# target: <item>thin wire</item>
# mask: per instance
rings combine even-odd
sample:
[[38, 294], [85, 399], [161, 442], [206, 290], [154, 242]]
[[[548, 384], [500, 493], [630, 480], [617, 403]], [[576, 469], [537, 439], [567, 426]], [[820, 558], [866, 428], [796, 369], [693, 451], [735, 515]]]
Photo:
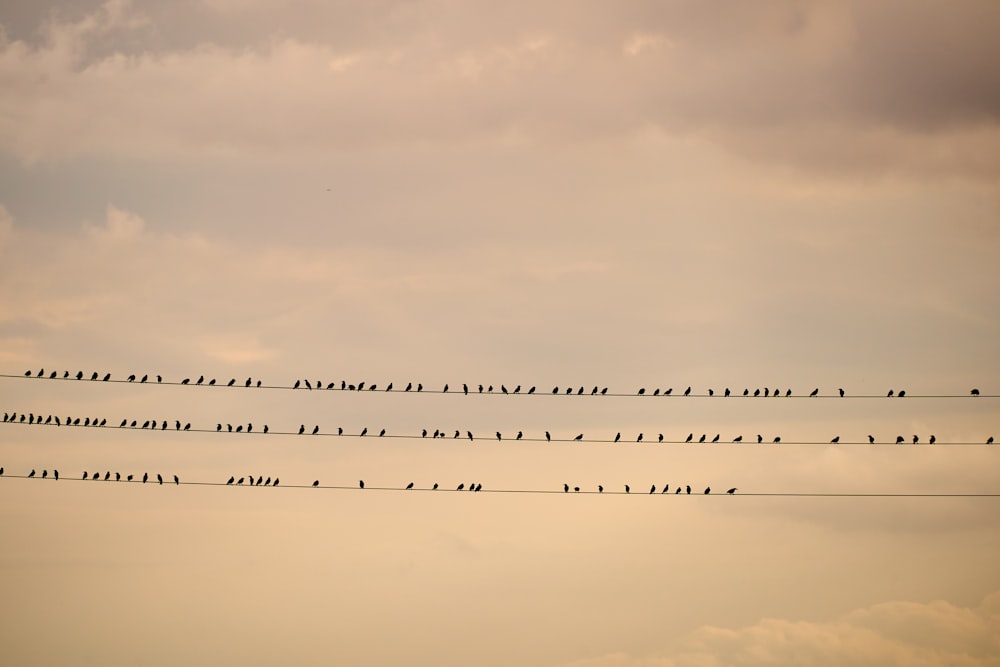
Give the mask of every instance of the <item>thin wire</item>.
[[[783, 441], [776, 443], [765, 439], [759, 443], [750, 439], [744, 441], [720, 440], [716, 442], [679, 440], [649, 438], [642, 441], [631, 439], [594, 439], [527, 437], [506, 437], [498, 441], [496, 437], [473, 436], [472, 441], [482, 443], [490, 442], [507, 443], [563, 443], [635, 445], [744, 446], [754, 445], [775, 447], [786, 446], [850, 446], [937, 447], [970, 446], [993, 447], [993, 443], [981, 442], [923, 442], [913, 443], [907, 439], [900, 443], [889, 441], [870, 443], [866, 441], [841, 441], [837, 443], [826, 441]], [[352, 438], [370, 440], [384, 439], [461, 441], [470, 442], [468, 436], [463, 434], [458, 437], [441, 435], [436, 437], [417, 434], [408, 434], [346, 433], [318, 432], [314, 434], [308, 430], [304, 432], [270, 430], [266, 433], [260, 430], [238, 432], [234, 431], [201, 428], [179, 429], [172, 427], [165, 429], [154, 427], [146, 428], [127, 426], [89, 426], [36, 422], [32, 425], [27, 422], [7, 421], [3, 425], [32, 426], [44, 426], [60, 428], [98, 428], [112, 431], [137, 432], [162, 432], [201, 433], [238, 436], [293, 436], [305, 439], [315, 437], [348, 439]]]
[[[637, 490], [633, 493], [612, 490], [598, 491], [594, 490], [566, 491], [559, 489], [494, 489], [484, 488], [479, 490], [418, 487], [410, 489], [403, 487], [346, 486], [336, 485], [282, 484], [278, 487], [272, 486], [266, 488], [295, 489], [318, 489], [336, 491], [375, 492], [394, 492], [413, 493], [418, 492], [474, 494], [479, 493], [544, 495], [610, 495], [703, 497], [796, 497], [819, 498], [1000, 498], [1000, 493], [888, 493], [856, 492], [746, 492], [705, 494], [701, 492], [677, 494], [673, 492], [663, 493], [650, 493]], [[172, 480], [161, 483], [134, 479], [112, 482], [116, 484], [131, 484], [159, 486], [195, 486], [248, 488], [252, 485], [220, 482], [190, 481], [181, 481], [175, 484]], [[58, 480], [36, 476], [32, 479], [25, 475], [4, 475], [0, 479], [31, 479], [36, 481], [83, 482], [104, 482], [99, 480], [62, 477]]]
[[[509, 390], [505, 393], [501, 391], [464, 391], [460, 389], [443, 390], [426, 388], [418, 390], [395, 389], [391, 390], [366, 388], [362, 390], [343, 388], [336, 386], [327, 388], [316, 387], [311, 390], [301, 386], [297, 388], [291, 385], [256, 385], [252, 383], [249, 387], [243, 383], [237, 382], [232, 385], [218, 383], [211, 385], [206, 382], [201, 384], [172, 381], [148, 381], [144, 383], [125, 379], [91, 380], [85, 377], [80, 383], [98, 383], [130, 384], [148, 386], [180, 386], [219, 389], [255, 389], [328, 392], [327, 391], [352, 393], [437, 394], [479, 396], [516, 396], [587, 397], [678, 398], [762, 398], [841, 398], [864, 399], [890, 398], [883, 394], [818, 394], [814, 396], [803, 394], [793, 394], [789, 396], [777, 393], [767, 396], [744, 395], [735, 393], [728, 397], [720, 393], [692, 393], [686, 396], [681, 393], [667, 393], [661, 392], [658, 396], [648, 391], [641, 395], [637, 392], [612, 392], [600, 393], [572, 391], [568, 393], [564, 391], [553, 392], [539, 391], [530, 394], [526, 391], [516, 392]], [[937, 399], [962, 398], [1000, 398], [1000, 394], [981, 394], [977, 395], [965, 394], [907, 394], [904, 398]], [[74, 377], [39, 377], [35, 375], [0, 374], [0, 378], [28, 380], [79, 381]]]

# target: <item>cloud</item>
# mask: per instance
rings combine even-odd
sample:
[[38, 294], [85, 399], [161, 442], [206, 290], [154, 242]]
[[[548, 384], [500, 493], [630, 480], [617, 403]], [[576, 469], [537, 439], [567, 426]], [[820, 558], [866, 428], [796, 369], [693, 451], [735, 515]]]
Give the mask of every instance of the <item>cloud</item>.
[[995, 667], [1000, 661], [1000, 592], [989, 595], [978, 607], [963, 607], [942, 601], [919, 603], [902, 601], [885, 603], [854, 611], [828, 622], [793, 621], [784, 619], [764, 619], [753, 625], [733, 630], [708, 626], [700, 628], [678, 642], [666, 657], [635, 656], [619, 653], [574, 662], [565, 667], [757, 667], [796, 665], [800, 667], [830, 667], [844, 665], [879, 667], [890, 665], [913, 667], [949, 666], [958, 667]]
[[[167, 18], [152, 7], [139, 12], [125, 2], [110, 2], [82, 18], [50, 20], [40, 42], [0, 41], [0, 149], [29, 162], [75, 156], [312, 155], [388, 144], [457, 143], [518, 136], [542, 143], [631, 134], [652, 126], [668, 134], [704, 137], [748, 158], [837, 174], [871, 170], [994, 179], [1000, 171], [1000, 98], [993, 83], [1000, 74], [1000, 48], [985, 27], [1000, 19], [1000, 7], [987, 3], [963, 2], [912, 8], [909, 3], [815, 3], [772, 2], [749, 9], [711, 3], [600, 5], [574, 5], [573, 21], [560, 21], [555, 7], [540, 13], [514, 10], [483, 18], [456, 6], [434, 23], [432, 6], [388, 4], [336, 16], [339, 25], [355, 26], [361, 38], [326, 43], [293, 17], [285, 30], [241, 44], [213, 39], [148, 48], [126, 36], [146, 34]], [[265, 25], [266, 7], [226, 2], [214, 8]]]

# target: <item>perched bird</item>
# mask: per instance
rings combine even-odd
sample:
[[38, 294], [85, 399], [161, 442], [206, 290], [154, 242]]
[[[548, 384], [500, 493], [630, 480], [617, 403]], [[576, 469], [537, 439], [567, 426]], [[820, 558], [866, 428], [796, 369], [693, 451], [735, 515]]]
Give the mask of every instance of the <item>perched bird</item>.
[[569, 489], [569, 485], [565, 483], [564, 484], [564, 492], [568, 493]]
[[364, 490], [365, 486], [364, 480], [359, 480], [359, 488]]
[[242, 485], [244, 484], [245, 478], [244, 477], [240, 477], [236, 484], [238, 485]]
[[312, 487], [317, 487], [319, 486], [319, 482], [320, 481], [316, 480], [312, 483]]
[[204, 377], [205, 376], [201, 375], [196, 382], [196, 385], [201, 385], [204, 381]]
[[614, 439], [615, 444], [616, 443], [620, 441], [621, 436], [620, 432], [618, 433], [617, 433]]
[[91, 377], [91, 381], [95, 381], [97, 380], [99, 376], [97, 372], [94, 372]]
[[32, 478], [35, 476], [36, 472], [33, 468], [29, 474], [28, 473], [28, 478]]
[[537, 387], [533, 386], [526, 392], [530, 395], [535, 393]]
[[173, 479], [175, 483], [175, 485], [179, 485], [179, 479], [177, 475], [173, 475]]
[[432, 487], [432, 490], [437, 490], [439, 486], [438, 483], [434, 483]]
[[601, 391], [600, 393], [602, 396], [607, 394], [608, 390], [608, 387], [604, 387]]
[[557, 385], [556, 387], [554, 387], [551, 393], [553, 394], [557, 394], [559, 390]]
[[59, 471], [54, 469], [53, 474], [55, 480], [58, 481], [59, 477]]
[[913, 435], [913, 441], [912, 439], [913, 444], [917, 444], [919, 442], [919, 438], [917, 434]]
[[714, 390], [710, 388], [707, 391], [709, 397], [715, 396], [714, 395]]
[[817, 388], [811, 392], [809, 396], [812, 397], [814, 397], [818, 395], [819, 389]]
[[664, 436], [661, 432], [658, 436], [658, 442], [662, 443], [664, 439]]
[[545, 431], [545, 433], [546, 441], [549, 442], [551, 441], [551, 436], [549, 431]]
[[602, 485], [598, 485], [598, 489], [599, 493], [603, 493], [604, 488]]
[[227, 383], [227, 387], [232, 387], [235, 383], [235, 378], [231, 378], [231, 380]]
[[842, 388], [840, 388], [838, 389], [840, 397], [844, 397], [845, 393], [844, 389]]
[[875, 443], [875, 439], [874, 436], [869, 434], [868, 437], [869, 442], [870, 444], [874, 444]]
[[305, 428], [304, 424], [301, 424], [298, 433], [299, 435], [304, 434], [305, 430]]
[[904, 442], [904, 440], [903, 436], [899, 435], [896, 440], [896, 444], [900, 444]]
[[888, 392], [887, 397], [893, 397], [894, 393], [894, 392], [891, 388]]
[[409, 490], [413, 488], [414, 486], [414, 482], [411, 481], [406, 487], [406, 490]]
[[667, 484], [665, 484], [662, 489], [661, 494], [664, 494], [668, 493], [669, 489], [669, 485]]
[[364, 427], [361, 432], [360, 435], [362, 437], [366, 435], [368, 430], [367, 427]]
[[582, 433], [580, 434], [573, 439], [576, 441], [582, 441], [583, 437], [583, 435]]
[[729, 388], [727, 387], [724, 392], [724, 396], [726, 397], [730, 397], [731, 393]]
[[296, 380], [293, 386], [293, 389], [298, 389], [301, 385], [301, 380]]
[[738, 442], [742, 442], [743, 438], [743, 436], [741, 435], [739, 435], [733, 439], [733, 442], [740, 443]]
[[684, 442], [689, 443], [693, 440], [693, 433], [689, 433], [689, 435]]
[[523, 432], [522, 431], [518, 431], [516, 438], [516, 440], [521, 440], [523, 436]]
[[651, 486], [651, 490], [650, 488], [649, 494], [654, 494], [656, 489], [655, 484]]
[[277, 487], [279, 484], [279, 478], [276, 477], [273, 482], [272, 487]]
[[704, 495], [706, 495], [710, 494], [711, 490], [710, 487], [706, 487], [705, 492], [704, 490]]
[[463, 391], [465, 395], [468, 395], [468, 387], [467, 383], [463, 383]]
[[686, 487], [686, 493], [689, 494], [691, 493], [691, 487], [692, 486], [688, 485]]
[[157, 479], [159, 484], [162, 485], [163, 482], [162, 475], [158, 473], [157, 475]]
[[756, 388], [753, 394], [754, 397], [759, 397], [760, 395], [760, 389], [758, 388], [757, 390]]
[[417, 391], [420, 392], [422, 391], [423, 387], [421, 383], [418, 383], [417, 387]]
[[502, 440], [502, 437], [500, 432], [498, 430], [496, 433], [496, 438], [498, 441], [498, 442]]
[[105, 472], [104, 481], [108, 481], [110, 478], [110, 471]]
[[685, 390], [684, 395], [685, 396], [689, 396], [691, 392], [691, 388], [690, 386]]
[[706, 439], [707, 435], [706, 434], [702, 434], [699, 439], [699, 443], [704, 443]]
[[730, 488], [727, 492], [727, 494], [732, 495], [734, 495], [737, 490], [736, 486], [732, 488]]
[[993, 444], [994, 442], [994, 438], [995, 437], [991, 436], [987, 439], [986, 444]]
[[190, 383], [190, 378], [184, 378], [181, 382], [182, 385], [186, 385]]
[[904, 391], [906, 390], [900, 390], [897, 395], [897, 397], [901, 397], [899, 398], [905, 397], [906, 392]]
[[460, 483], [462, 484], [459, 484], [456, 490], [460, 491], [464, 489], [465, 486], [464, 483]]
[[233, 477], [232, 475], [227, 482], [226, 484], [228, 485], [232, 485], [234, 483], [235, 479], [234, 475]]
[[144, 473], [142, 482], [145, 484], [148, 480], [148, 473]]
[[412, 382], [408, 383], [405, 389], [406, 393], [407, 392], [411, 391], [412, 387]]
[[936, 440], [936, 436], [932, 434], [929, 439], [929, 443], [931, 444], [935, 444]]
[[774, 438], [773, 442], [774, 444], [778, 444], [782, 441], [781, 440], [780, 436], [778, 436]]
[[[312, 431], [311, 435], [315, 435], [319, 433], [319, 428], [317, 424]], [[365, 431], [360, 435], [364, 435], [367, 430], [366, 428]]]
[[127, 381], [130, 382], [130, 383], [135, 381], [136, 377], [134, 374], [132, 374], [128, 376]]
[[638, 391], [638, 395], [640, 395], [641, 396], [645, 394], [645, 388], [640, 388]]
[[312, 390], [312, 385], [308, 379], [307, 378], [304, 382], [308, 390]]
[[839, 436], [836, 436], [830, 441], [833, 444], [838, 444], [840, 439]]
[[717, 443], [718, 442], [720, 438], [720, 434], [717, 434], [712, 440], [711, 442], [713, 443]]
[[763, 439], [762, 435], [760, 434], [757, 435], [757, 440], [758, 444], [762, 443]]
[[973, 388], [970, 393], [973, 396], [978, 396], [981, 394], [980, 393], [979, 389], [975, 388]]
[[84, 471], [83, 474], [82, 479], [84, 480], [88, 479], [88, 475], [87, 471]]
[[[383, 437], [385, 435], [386, 431], [386, 429], [384, 428], [382, 428], [379, 434], [379, 437]], [[458, 437], [458, 431], [456, 431], [456, 437]]]
[[624, 487], [626, 493], [630, 493], [630, 487], [627, 483]]
[[131, 474], [130, 473], [127, 477], [127, 481], [129, 482], [133, 481], [133, 477], [135, 477]]
[[637, 437], [637, 442], [642, 442], [644, 435], [643, 437], [643, 433], [639, 433]]

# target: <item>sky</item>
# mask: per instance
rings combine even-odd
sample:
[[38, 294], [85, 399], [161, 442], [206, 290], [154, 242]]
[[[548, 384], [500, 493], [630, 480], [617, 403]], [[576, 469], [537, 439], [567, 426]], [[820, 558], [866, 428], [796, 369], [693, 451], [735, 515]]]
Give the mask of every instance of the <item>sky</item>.
[[[1000, 665], [1000, 498], [927, 494], [1000, 494], [1000, 451], [984, 443], [1000, 433], [1000, 263], [1000, 4], [970, 0], [945, 3], [785, 1], [562, 2], [233, 0], [0, 2], [0, 411], [17, 414], [107, 418], [105, 429], [0, 424], [1, 643], [12, 664], [401, 664], [566, 667]], [[23, 378], [39, 372], [163, 376], [163, 384]], [[164, 475], [166, 485], [80, 480], [82, 472]], [[282, 390], [304, 380], [378, 386], [375, 392]], [[280, 477], [279, 488], [227, 488], [228, 478]], [[118, 429], [121, 419], [169, 421], [167, 430]], [[763, 388], [794, 392], [779, 400], [739, 396]], [[235, 388], [177, 385], [204, 376]]]

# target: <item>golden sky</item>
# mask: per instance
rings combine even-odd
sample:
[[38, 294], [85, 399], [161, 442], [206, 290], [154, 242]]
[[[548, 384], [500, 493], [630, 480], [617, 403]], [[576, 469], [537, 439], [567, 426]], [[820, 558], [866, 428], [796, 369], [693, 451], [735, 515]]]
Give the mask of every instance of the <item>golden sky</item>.
[[[232, 0], [0, 2], [0, 375], [4, 413], [108, 418], [106, 429], [0, 425], [1, 644], [10, 664], [302, 664], [584, 667], [1000, 665], [1000, 498], [765, 496], [792, 493], [1000, 494], [1000, 451], [980, 444], [1000, 433], [1000, 290], [1000, 5], [993, 2], [560, 2]], [[27, 371], [138, 375], [290, 385], [297, 380], [394, 385], [394, 392], [345, 392], [24, 380]], [[631, 396], [691, 386], [694, 394], [769, 387], [848, 398], [741, 399]], [[281, 477], [280, 489], [169, 484], [175, 473], [185, 482], [224, 482], [231, 476]], [[164, 486], [78, 480], [85, 472], [164, 475]], [[472, 430], [477, 440], [377, 438], [383, 427], [389, 436]], [[551, 396], [551, 389], [597, 385], [628, 396]], [[120, 419], [169, 421], [167, 431], [117, 429]], [[720, 445], [655, 444], [659, 432], [669, 441], [720, 433]], [[694, 486], [691, 497], [647, 493], [665, 484]], [[728, 444], [737, 435], [782, 439], [783, 445]], [[252, 423], [254, 434], [214, 434], [216, 425]], [[303, 426], [345, 437], [279, 435]], [[458, 484], [482, 483], [485, 493], [451, 493]], [[449, 393], [401, 392], [409, 381]], [[411, 483], [441, 492], [377, 490]], [[608, 492], [564, 495], [563, 484]]]

